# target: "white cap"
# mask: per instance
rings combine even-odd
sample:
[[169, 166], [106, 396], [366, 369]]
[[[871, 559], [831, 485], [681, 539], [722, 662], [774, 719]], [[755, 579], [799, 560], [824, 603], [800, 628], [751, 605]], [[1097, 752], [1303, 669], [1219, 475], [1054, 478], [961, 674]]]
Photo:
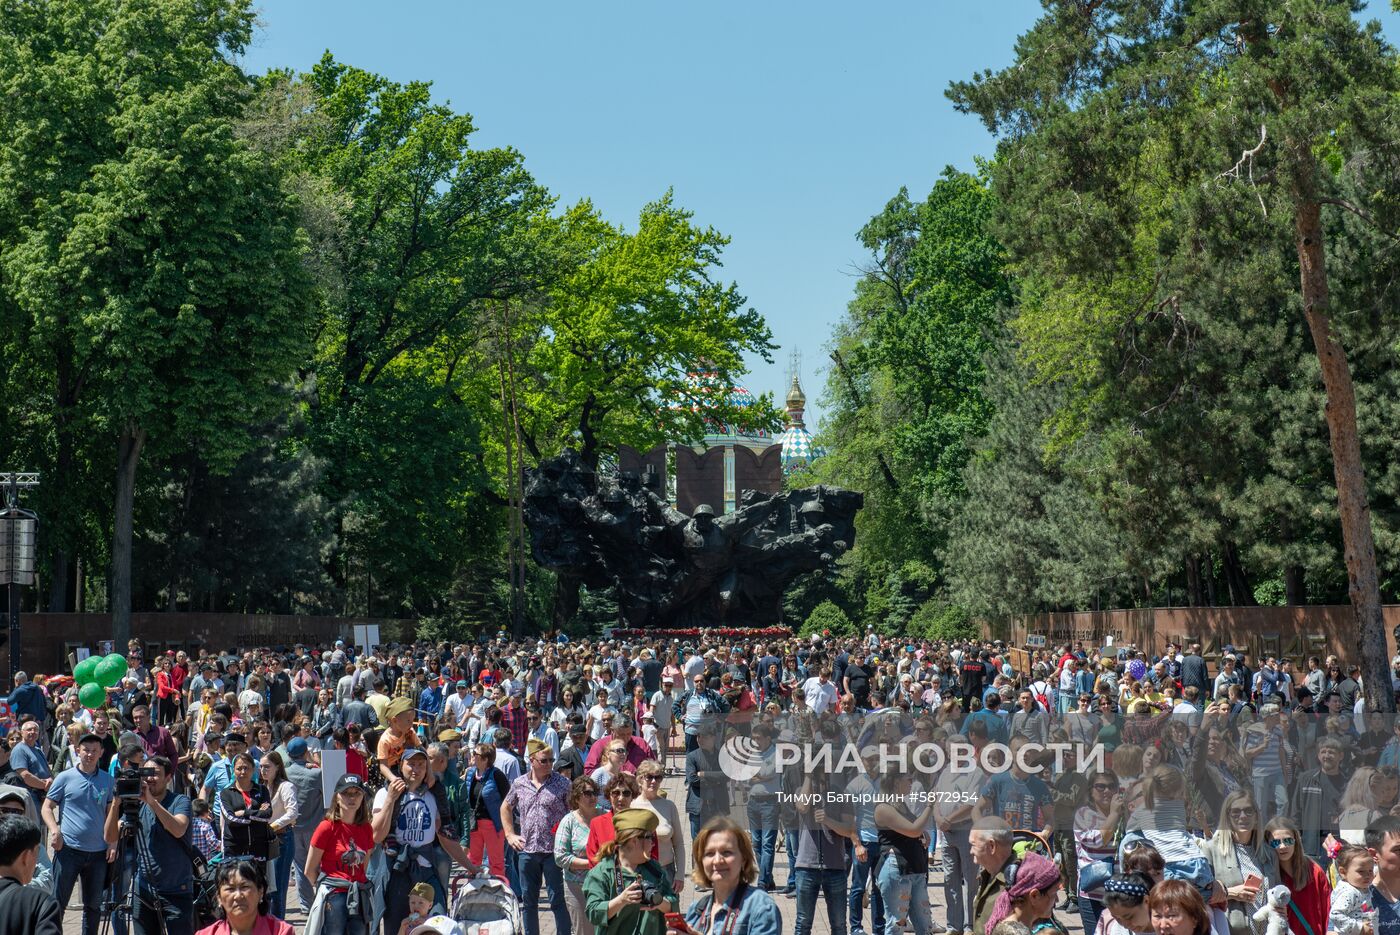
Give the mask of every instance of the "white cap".
[[446, 915], [436, 915], [430, 917], [410, 931], [410, 935], [465, 935], [463, 927], [459, 922]]

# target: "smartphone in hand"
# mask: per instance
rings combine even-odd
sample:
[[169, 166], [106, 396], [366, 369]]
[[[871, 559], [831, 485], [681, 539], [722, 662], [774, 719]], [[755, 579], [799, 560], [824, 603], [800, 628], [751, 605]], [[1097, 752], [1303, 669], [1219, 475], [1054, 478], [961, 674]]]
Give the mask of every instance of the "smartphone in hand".
[[668, 930], [683, 932], [687, 932], [689, 928], [682, 913], [669, 912], [664, 914]]

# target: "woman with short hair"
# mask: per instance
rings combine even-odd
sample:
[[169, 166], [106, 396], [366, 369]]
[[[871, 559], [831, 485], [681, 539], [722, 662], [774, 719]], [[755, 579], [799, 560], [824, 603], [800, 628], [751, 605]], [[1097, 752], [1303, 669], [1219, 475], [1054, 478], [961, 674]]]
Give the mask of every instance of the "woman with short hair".
[[215, 877], [215, 893], [222, 918], [199, 931], [197, 935], [294, 935], [295, 930], [291, 925], [269, 913], [267, 905], [267, 882], [261, 866], [247, 861], [231, 861], [221, 864]]
[[594, 935], [594, 927], [588, 916], [582, 887], [585, 876], [592, 866], [587, 850], [591, 824], [598, 816], [597, 801], [599, 789], [596, 782], [587, 776], [573, 780], [567, 801], [570, 810], [556, 827], [553, 853], [555, 862], [562, 870], [566, 888], [565, 901], [574, 935]]
[[[616, 775], [602, 787], [603, 796], [599, 803], [599, 809], [603, 813], [597, 815], [590, 824], [589, 835], [586, 847], [586, 852], [591, 862], [596, 863], [598, 854], [603, 844], [612, 839], [614, 827], [611, 817], [612, 813], [632, 808], [635, 800], [640, 794], [640, 785], [635, 774], [623, 772]], [[598, 783], [596, 771], [592, 779]], [[654, 857], [658, 852], [654, 845], [653, 851]]]
[[472, 766], [465, 777], [463, 794], [464, 810], [463, 819], [469, 832], [468, 843], [470, 859], [480, 864], [484, 852], [493, 876], [503, 881], [507, 880], [504, 858], [504, 840], [500, 815], [502, 804], [510, 788], [504, 772], [495, 766], [496, 748], [493, 744], [479, 743], [472, 750]]
[[783, 929], [780, 911], [769, 893], [755, 885], [759, 868], [748, 833], [736, 822], [725, 815], [707, 821], [696, 837], [692, 847], [693, 869], [692, 878], [699, 888], [710, 891], [690, 906], [686, 914], [686, 935], [706, 935], [728, 932], [732, 935], [779, 935]]
[[1211, 929], [1210, 913], [1198, 890], [1193, 886], [1181, 880], [1167, 880], [1154, 887], [1147, 899], [1153, 930], [1158, 935], [1210, 935]]

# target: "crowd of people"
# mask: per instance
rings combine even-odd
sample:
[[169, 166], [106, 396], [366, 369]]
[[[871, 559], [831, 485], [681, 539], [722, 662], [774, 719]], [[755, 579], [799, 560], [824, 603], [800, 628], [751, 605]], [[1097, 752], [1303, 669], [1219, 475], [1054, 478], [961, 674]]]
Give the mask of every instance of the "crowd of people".
[[[123, 935], [286, 935], [289, 912], [303, 917], [302, 935], [440, 935], [464, 876], [496, 878], [518, 901], [524, 935], [538, 935], [543, 910], [561, 935], [777, 935], [789, 916], [798, 935], [809, 935], [821, 911], [834, 935], [926, 935], [940, 906], [948, 935], [1023, 935], [1078, 926], [1088, 935], [1400, 935], [1400, 721], [1368, 711], [1358, 669], [1333, 658], [1255, 660], [1230, 646], [1208, 660], [1199, 646], [1010, 648], [997, 643], [887, 639], [870, 632], [865, 639], [692, 637], [484, 639], [465, 645], [303, 646], [151, 654], [133, 640], [127, 676], [99, 709], [82, 707], [69, 679], [15, 676], [0, 744], [0, 932], [55, 934], [79, 890], [82, 935], [110, 927]], [[685, 791], [673, 801], [663, 787], [672, 775]]]

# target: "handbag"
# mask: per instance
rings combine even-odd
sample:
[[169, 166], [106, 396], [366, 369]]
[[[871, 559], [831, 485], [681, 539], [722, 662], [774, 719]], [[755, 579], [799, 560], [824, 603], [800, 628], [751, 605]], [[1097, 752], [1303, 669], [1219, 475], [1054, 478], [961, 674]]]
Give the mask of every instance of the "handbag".
[[1090, 892], [1100, 889], [1116, 872], [1116, 859], [1112, 856], [1091, 862], [1079, 871], [1079, 889], [1083, 892]]

